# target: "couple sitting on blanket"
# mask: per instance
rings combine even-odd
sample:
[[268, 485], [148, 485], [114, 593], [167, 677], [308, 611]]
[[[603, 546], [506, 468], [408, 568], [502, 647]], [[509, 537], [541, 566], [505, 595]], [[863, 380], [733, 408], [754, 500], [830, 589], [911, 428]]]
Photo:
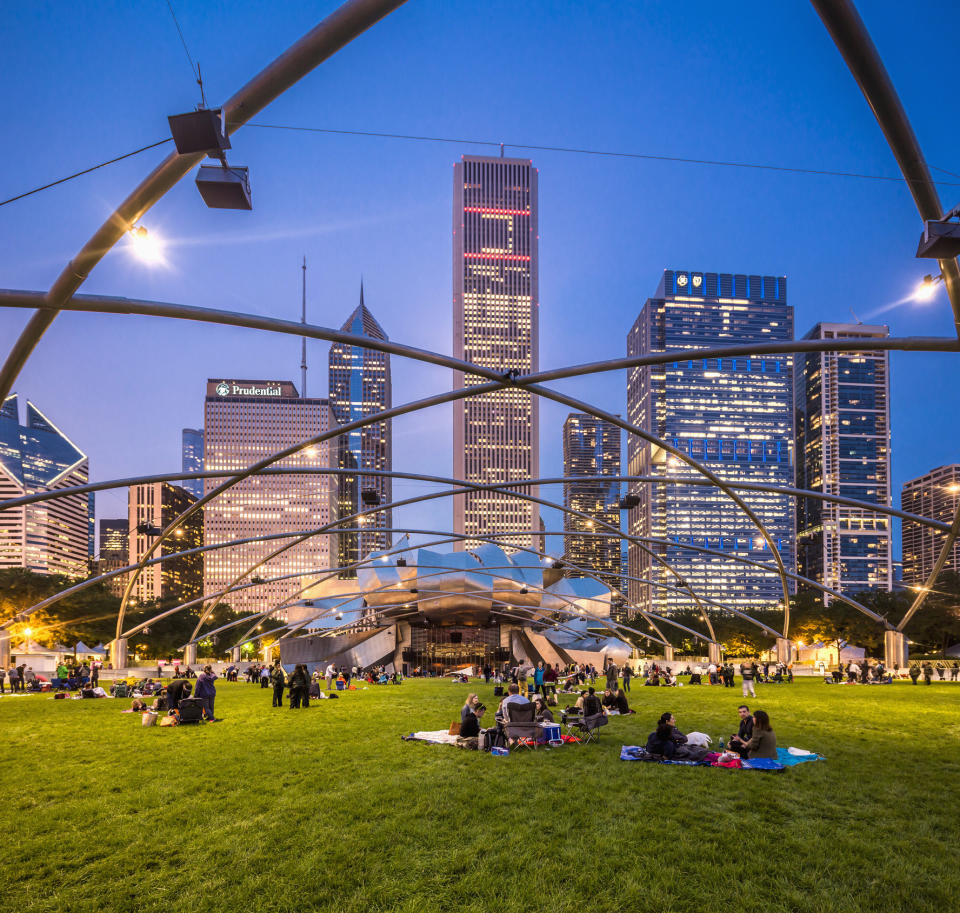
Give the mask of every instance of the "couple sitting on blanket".
[[[746, 758], [777, 758], [776, 738], [770, 724], [769, 716], [762, 710], [755, 711], [751, 719], [747, 707], [741, 707], [741, 723], [738, 735], [731, 738], [731, 749]], [[647, 753], [670, 760], [703, 760], [708, 753], [708, 748], [688, 744], [687, 736], [678, 729], [673, 713], [667, 712], [661, 715], [656, 730], [649, 735], [646, 745]], [[745, 725], [748, 718], [751, 726]]]

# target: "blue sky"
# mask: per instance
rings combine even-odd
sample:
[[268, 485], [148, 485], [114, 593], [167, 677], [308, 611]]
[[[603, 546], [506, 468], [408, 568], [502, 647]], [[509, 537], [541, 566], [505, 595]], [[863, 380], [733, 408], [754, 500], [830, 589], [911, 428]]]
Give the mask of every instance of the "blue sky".
[[[412, 0], [265, 109], [255, 122], [708, 158], [896, 176], [896, 166], [860, 92], [809, 3], [611, 3]], [[904, 298], [933, 264], [913, 259], [921, 224], [905, 186], [896, 183], [510, 149], [507, 154], [530, 155], [540, 170], [541, 367], [622, 355], [627, 331], [666, 267], [787, 275], [798, 336], [819, 320], [861, 318]], [[147, 214], [143, 224], [169, 241], [166, 267], [147, 268], [119, 247], [93, 272], [82, 290], [299, 318], [299, 258], [308, 256], [310, 321], [338, 327], [356, 304], [361, 275], [368, 305], [392, 339], [435, 350], [451, 351], [451, 165], [461, 153], [484, 153], [486, 147], [288, 132], [248, 127], [234, 135], [230, 161], [251, 167], [253, 213], [206, 210], [188, 177]], [[0, 199], [167, 136], [166, 115], [189, 110], [200, 99], [165, 0], [80, 4], [50, 0], [6, 10], [3, 70], [7, 143], [0, 145]], [[298, 339], [134, 317], [59, 316], [15, 385], [88, 452], [95, 480], [180, 468], [180, 427], [200, 425], [206, 377], [298, 378]], [[859, 7], [906, 106], [929, 163], [960, 174], [960, 121], [952, 116], [951, 69], [960, 8], [949, 0], [922, 0], [906, 16], [895, 0], [861, 0]], [[0, 273], [4, 287], [44, 290], [117, 203], [167, 151], [160, 148], [0, 209]], [[238, 2], [227, 5], [180, 0], [173, 4], [212, 103], [220, 103], [336, 6], [332, 3]], [[954, 416], [960, 406], [956, 356], [897, 354], [891, 362], [894, 500], [903, 481], [960, 456]], [[451, 465], [450, 407], [395, 421], [394, 468], [448, 475]], [[942, 292], [928, 305], [897, 305], [882, 315], [895, 335], [950, 335], [950, 306]], [[450, 372], [394, 360], [394, 400], [398, 404], [450, 386]], [[612, 374], [559, 385], [612, 411], [625, 411], [625, 376]], [[562, 406], [541, 408], [542, 474], [561, 475]], [[450, 505], [438, 503], [400, 517], [407, 525], [450, 527]], [[311, 395], [326, 392], [326, 345], [310, 342]], [[30, 315], [0, 310], [0, 339], [12, 342]], [[935, 171], [945, 205], [960, 201], [960, 178]], [[125, 494], [101, 496], [98, 516], [124, 515]], [[412, 494], [417, 486], [397, 484], [396, 497]]]

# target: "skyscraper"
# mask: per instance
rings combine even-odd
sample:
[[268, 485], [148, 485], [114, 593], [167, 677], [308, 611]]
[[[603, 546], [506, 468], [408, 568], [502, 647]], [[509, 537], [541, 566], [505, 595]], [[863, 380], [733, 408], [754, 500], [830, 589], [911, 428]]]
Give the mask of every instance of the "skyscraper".
[[[128, 490], [128, 564], [133, 565], [138, 563], [160, 532], [197, 499], [184, 488], [163, 482], [132, 485]], [[203, 576], [203, 553], [168, 560], [145, 567], [137, 578], [131, 595], [139, 602], [161, 600], [183, 602], [202, 596]], [[192, 515], [175, 531], [174, 535], [164, 540], [152, 557], [160, 557], [174, 553], [197, 548], [203, 544], [203, 510]]]
[[[960, 464], [951, 464], [934, 469], [920, 477], [906, 482], [903, 486], [901, 496], [901, 510], [951, 525], [960, 501]], [[929, 578], [943, 544], [945, 534], [908, 520], [902, 520], [903, 583], [908, 586], [921, 586]], [[953, 547], [943, 570], [960, 573], [960, 540]]]
[[[792, 486], [793, 478], [792, 362], [788, 354], [676, 360], [663, 365], [632, 368], [628, 373], [628, 419], [701, 463], [728, 482], [748, 481]], [[756, 526], [730, 498], [715, 487], [677, 483], [631, 484], [640, 504], [629, 512], [630, 534], [668, 540], [652, 546], [698, 594], [740, 609], [775, 605], [783, 594], [777, 573], [767, 573], [730, 560], [684, 549], [686, 545], [710, 548], [729, 556], [759, 560], [775, 567], [775, 562]], [[665, 270], [654, 298], [648, 299], [627, 338], [628, 356], [741, 343], [785, 341], [793, 339], [793, 312], [786, 300], [786, 278]], [[740, 490], [739, 494], [767, 527], [789, 571], [794, 567], [794, 509], [791, 497]], [[702, 479], [702, 475], [661, 448], [628, 435], [628, 474]], [[665, 611], [696, 606], [689, 595], [631, 581], [630, 598], [640, 608]], [[629, 575], [675, 586], [679, 582], [635, 543], [628, 544]]]
[[[328, 362], [330, 408], [337, 423], [345, 425], [392, 407], [390, 357], [388, 353], [334, 342], [330, 348]], [[350, 515], [361, 509], [392, 502], [392, 480], [387, 477], [362, 475], [365, 469], [392, 470], [392, 424], [388, 419], [348, 433], [342, 438], [337, 461], [342, 469], [358, 469], [358, 476], [341, 476], [339, 498], [341, 515]], [[386, 510], [363, 518], [364, 533], [340, 536], [338, 563], [343, 566], [364, 558], [372, 552], [390, 548], [391, 535], [383, 531], [392, 527], [392, 511]], [[365, 305], [362, 282], [359, 304], [342, 327], [341, 331], [386, 341], [387, 335]]]
[[[0, 567], [22, 567], [44, 574], [61, 574], [74, 577], [86, 576], [88, 570], [90, 529], [89, 520], [90, 501], [87, 494], [73, 494], [0, 511]], [[87, 456], [29, 400], [26, 404], [26, 425], [19, 424], [18, 399], [15, 394], [7, 397], [0, 409], [0, 500], [86, 484], [89, 478], [89, 468]]]
[[[237, 472], [290, 445], [301, 443], [337, 426], [327, 399], [300, 398], [295, 386], [288, 381], [214, 380], [207, 381], [205, 405], [205, 466], [207, 470]], [[241, 482], [207, 504], [204, 510], [204, 538], [207, 545], [278, 533], [291, 533], [323, 527], [336, 518], [336, 483], [330, 475], [293, 473], [255, 476]], [[332, 536], [321, 534], [295, 546], [251, 574], [259, 578], [288, 577], [232, 593], [224, 601], [238, 612], [262, 611], [282, 603], [301, 587], [300, 577], [331, 567]], [[278, 542], [269, 540], [204, 553], [204, 593], [209, 594], [223, 590], [241, 573], [277, 548]], [[275, 467], [315, 468], [335, 466], [336, 441], [324, 441], [280, 462]], [[214, 489], [222, 479], [205, 479], [205, 492]]]
[[[538, 218], [538, 176], [529, 159], [463, 157], [454, 166], [453, 245], [453, 355], [499, 372], [517, 371], [522, 375], [539, 370]], [[476, 483], [508, 483], [539, 476], [538, 400], [530, 394], [517, 389], [505, 389], [454, 403], [454, 477]], [[457, 548], [480, 544], [470, 536], [508, 533], [499, 542], [533, 548], [539, 537], [539, 506], [493, 491], [468, 493], [454, 497], [454, 533], [468, 537]], [[454, 388], [483, 382], [481, 378], [454, 371]], [[536, 496], [536, 489], [523, 489]]]
[[605, 583], [614, 588], [620, 588], [621, 558], [620, 539], [587, 535], [583, 533], [601, 533], [606, 531], [596, 526], [596, 520], [620, 529], [619, 501], [620, 495], [620, 481], [575, 481], [578, 476], [605, 476], [618, 477], [621, 473], [621, 432], [619, 426], [587, 414], [570, 413], [563, 426], [563, 456], [564, 478], [571, 480], [564, 484], [564, 507], [586, 513], [592, 520], [564, 513], [565, 548], [564, 555], [566, 560], [581, 567], [594, 570]]
[[[101, 519], [99, 523], [99, 560], [97, 566], [97, 573], [101, 575], [119, 569], [128, 565], [129, 557], [129, 521], [127, 517], [123, 519]], [[118, 596], [122, 594], [126, 581], [126, 574], [121, 577], [114, 577], [105, 585]]]
[[[796, 445], [796, 486], [890, 506], [889, 353], [878, 351], [808, 353], [797, 355], [795, 371]], [[797, 499], [797, 529], [798, 573], [843, 593], [892, 588], [893, 578], [890, 518], [866, 510], [814, 499]], [[803, 338], [807, 339], [884, 338], [889, 334], [886, 326], [819, 323]]]
[[[204, 429], [183, 428], [182, 433], [182, 472], [202, 472], [204, 468]], [[204, 483], [202, 479], [185, 480], [181, 483], [183, 488], [189, 492], [197, 499], [202, 498], [204, 491]]]

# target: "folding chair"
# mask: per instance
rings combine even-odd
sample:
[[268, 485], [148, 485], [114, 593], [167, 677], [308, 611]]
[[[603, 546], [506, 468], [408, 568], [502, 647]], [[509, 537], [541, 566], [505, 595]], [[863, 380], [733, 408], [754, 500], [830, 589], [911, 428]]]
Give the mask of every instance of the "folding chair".
[[[525, 748], [534, 747], [543, 730], [535, 720], [536, 709], [533, 703], [510, 702], [504, 705], [504, 720], [503, 725], [504, 733], [508, 741], [517, 740], [518, 747]], [[524, 740], [531, 740], [533, 745], [529, 744]]]
[[579, 718], [580, 719], [572, 718], [568, 726], [568, 730], [573, 730], [581, 739], [583, 744], [599, 740], [599, 729], [608, 724], [608, 717], [602, 712]]

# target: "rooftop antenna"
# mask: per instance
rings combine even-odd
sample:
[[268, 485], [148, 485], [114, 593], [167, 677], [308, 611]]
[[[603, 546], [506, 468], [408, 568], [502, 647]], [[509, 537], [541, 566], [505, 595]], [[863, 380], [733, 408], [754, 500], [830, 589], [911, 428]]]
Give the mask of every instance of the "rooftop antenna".
[[863, 321], [857, 316], [852, 307], [848, 307], [849, 310], [854, 319], [855, 323], [858, 325], [862, 325]]
[[[307, 375], [306, 336], [302, 336], [301, 367], [301, 396], [306, 399], [307, 393]], [[302, 325], [306, 326], [306, 259], [304, 254], [302, 265], [302, 308], [301, 321]]]
[[500, 143], [500, 158], [504, 158], [504, 143]]

